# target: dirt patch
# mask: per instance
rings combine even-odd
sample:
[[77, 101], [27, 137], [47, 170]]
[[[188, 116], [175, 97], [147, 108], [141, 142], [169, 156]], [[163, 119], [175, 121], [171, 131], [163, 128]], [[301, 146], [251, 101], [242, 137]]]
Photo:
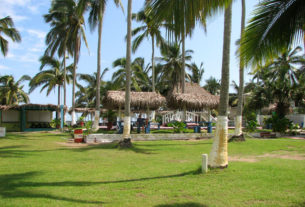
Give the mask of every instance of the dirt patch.
[[[269, 153], [262, 155], [256, 157], [265, 158], [278, 158], [282, 159], [297, 160], [305, 160], [305, 154], [291, 154], [290, 152], [286, 151], [285, 152], [287, 153], [283, 154], [273, 154]], [[278, 151], [282, 153], [284, 151]]]
[[248, 162], [252, 163], [260, 161], [256, 158], [254, 157], [243, 157], [233, 156], [229, 156], [229, 161], [233, 161], [234, 163], [234, 161], [239, 162]]
[[267, 153], [262, 155], [254, 156], [247, 156], [243, 157], [237, 156], [229, 156], [229, 161], [244, 162], [249, 162], [251, 163], [260, 161], [261, 158], [277, 158], [281, 159], [298, 160], [305, 160], [305, 154], [296, 154], [292, 152], [288, 151], [284, 151], [282, 150], [280, 151], [276, 151], [272, 153]]

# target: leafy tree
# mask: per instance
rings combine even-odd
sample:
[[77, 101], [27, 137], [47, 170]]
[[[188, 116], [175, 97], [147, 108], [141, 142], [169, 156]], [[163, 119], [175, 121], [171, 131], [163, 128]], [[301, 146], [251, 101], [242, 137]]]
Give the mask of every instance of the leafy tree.
[[204, 84], [204, 89], [205, 89], [211, 93], [211, 94], [215, 95], [219, 95], [221, 86], [220, 81], [213, 77], [208, 78], [210, 79], [205, 80], [206, 82], [205, 86]]
[[[97, 74], [96, 72], [97, 77], [101, 77], [101, 49], [103, 21], [105, 11], [107, 2], [109, 2], [106, 0], [80, 0], [79, 4], [82, 10], [90, 9], [88, 21], [92, 31], [97, 27], [98, 27], [98, 31], [97, 58]], [[98, 130], [99, 126], [100, 110], [100, 90], [101, 80], [98, 78], [96, 78], [97, 84], [96, 83], [97, 88], [96, 93], [97, 98], [96, 99], [96, 104], [95, 117], [93, 126], [95, 130]], [[121, 6], [122, 10], [123, 8], [121, 1], [122, 0], [114, 0], [114, 2], [117, 6]]]
[[294, 42], [300, 42], [303, 38], [304, 34], [305, 10], [305, 0], [262, 0], [257, 6], [253, 16], [245, 30], [241, 44], [240, 53], [241, 57], [245, 62], [245, 64], [250, 63], [255, 64], [266, 61], [271, 57], [276, 57], [281, 52], [283, 48], [290, 48]]
[[15, 82], [15, 80], [13, 76], [10, 75], [0, 76], [0, 101], [2, 105], [10, 105], [22, 103], [29, 103], [29, 99], [28, 95], [23, 89], [24, 86], [20, 84], [25, 81], [31, 80], [31, 78], [30, 77], [26, 75], [22, 76], [19, 80]]
[[[50, 10], [47, 20], [52, 21], [53, 19], [63, 22], [64, 27], [67, 34], [65, 40], [69, 46], [73, 51], [74, 62], [73, 67], [73, 75], [72, 98], [72, 125], [76, 124], [75, 115], [75, 110], [74, 112], [75, 104], [75, 96], [76, 74], [77, 65], [79, 58], [82, 38], [88, 48], [88, 46], [84, 29], [84, 25], [85, 23], [83, 15], [84, 10], [82, 8], [83, 5], [79, 4], [74, 0], [53, 0]], [[64, 30], [59, 30], [62, 32]]]
[[[21, 41], [21, 37], [20, 34], [16, 28], [14, 28], [14, 24], [12, 18], [8, 16], [4, 18], [1, 18], [0, 21], [0, 49], [3, 55], [6, 56], [8, 51], [8, 42], [5, 38], [5, 36], [7, 37], [11, 39], [11, 40], [15, 42], [19, 42]], [[4, 37], [3, 34], [5, 35]]]
[[[64, 84], [64, 80], [66, 77], [66, 82], [69, 83], [72, 78], [72, 75], [65, 75], [64, 73], [63, 64], [57, 59], [53, 58], [49, 56], [42, 56], [40, 59], [41, 64], [40, 68], [40, 72], [35, 75], [32, 79], [29, 84], [30, 88], [29, 91], [30, 93], [36, 89], [37, 87], [41, 87], [40, 93], [41, 92], [45, 90], [47, 91], [47, 96], [49, 95], [51, 91], [55, 89], [57, 86], [58, 94], [58, 109], [60, 106], [60, 94], [61, 88]], [[71, 64], [68, 68], [68, 69], [71, 73], [72, 71], [73, 66]], [[58, 111], [57, 117], [59, 117], [60, 112]], [[45, 67], [49, 67], [45, 70], [44, 69]]]
[[[131, 64], [131, 89], [135, 91], [147, 91], [151, 89], [150, 81], [149, 78], [148, 74], [149, 68], [150, 70], [149, 65], [145, 66], [144, 58], [137, 57]], [[112, 78], [112, 82], [115, 88], [121, 90], [125, 88], [126, 80], [126, 58], [119, 58], [113, 62], [113, 67], [118, 69], [117, 70], [117, 71], [113, 73]]]
[[187, 74], [188, 79], [190, 80], [188, 81], [195, 83], [200, 84], [204, 71], [203, 64], [202, 61], [199, 67], [198, 66], [196, 63], [192, 63], [189, 68], [189, 69], [191, 72], [191, 74]]

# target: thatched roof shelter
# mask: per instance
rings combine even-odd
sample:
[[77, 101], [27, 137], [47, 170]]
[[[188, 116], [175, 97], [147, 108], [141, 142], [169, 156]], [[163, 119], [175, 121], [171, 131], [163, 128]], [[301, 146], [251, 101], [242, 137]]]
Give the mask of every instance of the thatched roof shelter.
[[[7, 110], [20, 110], [24, 108], [24, 109], [41, 110], [50, 110], [55, 111], [59, 109], [57, 105], [49, 104], [25, 104], [21, 105], [0, 105], [0, 110], [6, 111]], [[66, 111], [66, 106], [65, 109]]]
[[[95, 112], [95, 108], [75, 108], [75, 110], [74, 108], [75, 112], [80, 113], [94, 113]], [[101, 109], [100, 107], [100, 112], [105, 112], [106, 110], [105, 109]], [[72, 113], [72, 108], [70, 108], [69, 111], [69, 113]]]
[[184, 107], [188, 110], [197, 110], [201, 111], [202, 109], [207, 108], [211, 109], [217, 107], [219, 103], [219, 96], [216, 96], [211, 94], [199, 85], [194, 83], [185, 83], [185, 93], [181, 93], [181, 91], [177, 91], [178, 87], [174, 87], [174, 88], [168, 96], [167, 99], [167, 104], [169, 108], [177, 110], [178, 109], [182, 110]]
[[[161, 95], [159, 93], [153, 92], [131, 92], [130, 97], [131, 97], [131, 101], [130, 105], [132, 109], [132, 110], [137, 111], [156, 110], [165, 104], [166, 99]], [[104, 99], [103, 100], [103, 106], [108, 109], [124, 109], [125, 101], [125, 92], [123, 91], [108, 91]]]

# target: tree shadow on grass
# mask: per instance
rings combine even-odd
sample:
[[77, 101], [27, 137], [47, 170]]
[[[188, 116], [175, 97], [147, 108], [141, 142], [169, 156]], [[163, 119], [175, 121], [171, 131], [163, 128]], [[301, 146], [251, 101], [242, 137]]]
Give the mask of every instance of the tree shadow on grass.
[[294, 205], [290, 206], [293, 207], [305, 207], [305, 200], [304, 202], [298, 203]]
[[78, 148], [76, 148], [70, 149], [77, 152], [83, 152], [91, 150], [104, 150], [111, 149], [115, 150], [116, 149], [122, 151], [132, 151], [136, 153], [147, 154], [157, 154], [152, 151], [157, 151], [154, 149], [147, 149], [141, 148], [137, 145], [133, 143], [133, 146], [129, 148], [119, 148], [118, 146], [118, 142], [114, 142], [105, 144], [90, 145], [86, 147]]
[[187, 202], [183, 203], [179, 203], [167, 204], [163, 204], [157, 205], [154, 207], [208, 207], [208, 206], [203, 204], [192, 202]]
[[36, 155], [34, 154], [36, 153], [43, 152], [54, 151], [56, 150], [29, 150], [19, 149], [27, 146], [25, 145], [11, 145], [13, 146], [8, 146], [0, 147], [0, 157], [3, 158], [22, 158], [26, 156]]
[[[12, 174], [0, 175], [0, 194], [2, 198], [33, 198], [31, 199], [40, 198], [64, 201], [71, 202], [87, 204], [102, 204], [105, 202], [97, 201], [92, 201], [80, 199], [76, 199], [57, 195], [51, 195], [47, 193], [39, 192], [34, 192], [31, 188], [31, 191], [23, 190], [20, 189], [20, 188], [50, 186], [46, 184], [48, 183], [30, 182], [26, 182], [22, 180], [26, 179], [31, 178], [41, 173], [35, 172], [28, 172], [26, 173]], [[71, 186], [78, 186], [76, 183]], [[59, 186], [55, 184], [56, 185], [49, 185], [52, 186]]]
[[203, 143], [193, 142], [195, 143], [185, 142], [178, 143], [174, 142], [176, 143], [166, 143], [150, 144], [142, 144], [142, 143], [139, 145], [144, 146], [149, 146], [147, 147], [152, 146], [186, 146], [191, 145], [189, 146], [196, 145], [212, 145], [212, 143]]

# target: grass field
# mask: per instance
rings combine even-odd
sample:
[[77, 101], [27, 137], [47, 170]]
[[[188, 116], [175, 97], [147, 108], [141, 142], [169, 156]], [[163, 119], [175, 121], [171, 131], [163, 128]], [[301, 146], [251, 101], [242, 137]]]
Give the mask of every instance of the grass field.
[[305, 207], [305, 140], [279, 139], [249, 139], [243, 143], [229, 143], [230, 164], [227, 169], [210, 171], [206, 174], [200, 174], [201, 154], [210, 152], [212, 140], [188, 141], [166, 141], [134, 142], [134, 148], [124, 150], [115, 148], [113, 144], [86, 146], [77, 148], [66, 144], [69, 135], [44, 133], [29, 133], [25, 134], [10, 134], [5, 138], [0, 138], [0, 207], [39, 206], [142, 206], [169, 207], [181, 206], [202, 207], [225, 207], [230, 206], [239, 207], [244, 206]]

